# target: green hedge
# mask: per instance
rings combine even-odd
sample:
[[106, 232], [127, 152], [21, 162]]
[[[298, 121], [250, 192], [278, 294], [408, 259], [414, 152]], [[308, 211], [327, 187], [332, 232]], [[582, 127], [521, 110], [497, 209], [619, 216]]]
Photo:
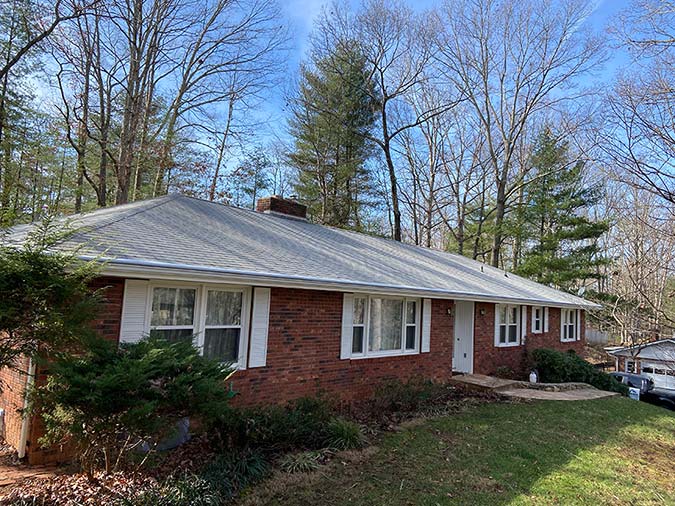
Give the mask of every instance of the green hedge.
[[620, 383], [608, 374], [598, 370], [591, 364], [587, 362], [572, 351], [562, 352], [550, 349], [534, 349], [531, 354], [532, 367], [536, 369], [539, 375], [539, 381], [547, 383], [578, 382], [587, 383], [601, 390], [618, 392], [626, 396], [628, 391], [626, 386]]

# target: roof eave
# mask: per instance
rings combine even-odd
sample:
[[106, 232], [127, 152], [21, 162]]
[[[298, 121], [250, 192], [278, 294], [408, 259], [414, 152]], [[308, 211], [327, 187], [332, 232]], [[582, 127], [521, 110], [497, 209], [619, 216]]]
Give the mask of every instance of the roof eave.
[[509, 303], [585, 309], [599, 309], [600, 305], [585, 301], [583, 304], [568, 302], [529, 298], [503, 297], [488, 296], [480, 294], [456, 292], [442, 289], [397, 285], [378, 284], [332, 279], [323, 279], [309, 277], [233, 270], [220, 268], [179, 264], [170, 264], [132, 259], [109, 258], [82, 256], [83, 260], [97, 260], [105, 262], [101, 274], [111, 276], [162, 279], [168, 280], [214, 282], [263, 286], [323, 290], [366, 292], [376, 294], [396, 294], [435, 298], [451, 298], [455, 300], [500, 303]]

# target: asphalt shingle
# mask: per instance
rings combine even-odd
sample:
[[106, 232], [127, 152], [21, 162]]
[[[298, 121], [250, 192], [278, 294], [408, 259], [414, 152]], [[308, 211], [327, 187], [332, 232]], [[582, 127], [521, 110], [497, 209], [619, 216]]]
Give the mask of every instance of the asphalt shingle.
[[[594, 304], [580, 298], [531, 281], [458, 255], [311, 223], [301, 220], [261, 213], [179, 195], [170, 195], [154, 199], [100, 210], [72, 217], [69, 222], [79, 230], [60, 247], [66, 248], [81, 247], [82, 256], [101, 256], [109, 259], [110, 264], [161, 266], [183, 270], [195, 269], [243, 276], [272, 276], [278, 279], [308, 279], [315, 282], [385, 288], [400, 291], [432, 292], [467, 299], [474, 296], [480, 299], [526, 301], [548, 305], [588, 307]], [[27, 230], [26, 226], [15, 228], [10, 236], [19, 241]]]

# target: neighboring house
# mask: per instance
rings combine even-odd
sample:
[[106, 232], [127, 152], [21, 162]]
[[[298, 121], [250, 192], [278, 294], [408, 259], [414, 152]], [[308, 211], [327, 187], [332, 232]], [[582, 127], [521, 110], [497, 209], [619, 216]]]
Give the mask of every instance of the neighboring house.
[[616, 370], [645, 375], [653, 379], [655, 388], [675, 390], [675, 339], [665, 339], [661, 340], [608, 350], [609, 354], [615, 358]]
[[[458, 255], [306, 222], [304, 205], [275, 196], [259, 200], [256, 212], [178, 195], [173, 195], [106, 209], [74, 217], [72, 225], [82, 228], [63, 245], [64, 249], [80, 247], [81, 257], [106, 260], [95, 287], [107, 287], [105, 306], [96, 327], [103, 336], [119, 342], [135, 342], [152, 331], [173, 340], [193, 336], [205, 355], [234, 363], [238, 369], [231, 380], [240, 404], [277, 403], [322, 392], [345, 401], [368, 397], [382, 381], [418, 377], [444, 382], [455, 372], [492, 374], [498, 371], [523, 372], [527, 348], [543, 347], [580, 351], [584, 343], [584, 310], [595, 304]], [[34, 461], [49, 459], [37, 456], [35, 429], [22, 424], [13, 408], [22, 397], [3, 393], [8, 442], [21, 446], [26, 440]], [[15, 228], [12, 237], [19, 242], [27, 226]], [[13, 393], [22, 391], [18, 378]]]

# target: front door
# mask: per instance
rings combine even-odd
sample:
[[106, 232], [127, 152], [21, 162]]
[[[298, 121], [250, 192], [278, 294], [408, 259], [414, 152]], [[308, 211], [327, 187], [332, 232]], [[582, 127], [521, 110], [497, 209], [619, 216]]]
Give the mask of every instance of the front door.
[[454, 341], [453, 354], [453, 371], [465, 373], [473, 373], [473, 352], [474, 330], [474, 302], [464, 301], [455, 301]]

